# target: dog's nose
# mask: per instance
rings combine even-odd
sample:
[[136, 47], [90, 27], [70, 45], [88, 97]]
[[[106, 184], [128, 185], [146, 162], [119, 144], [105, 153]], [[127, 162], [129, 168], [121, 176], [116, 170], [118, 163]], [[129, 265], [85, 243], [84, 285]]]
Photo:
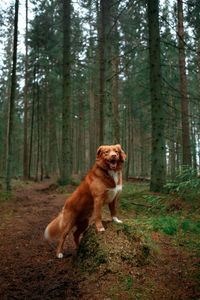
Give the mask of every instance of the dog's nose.
[[116, 158], [116, 154], [112, 154], [112, 158], [115, 159]]

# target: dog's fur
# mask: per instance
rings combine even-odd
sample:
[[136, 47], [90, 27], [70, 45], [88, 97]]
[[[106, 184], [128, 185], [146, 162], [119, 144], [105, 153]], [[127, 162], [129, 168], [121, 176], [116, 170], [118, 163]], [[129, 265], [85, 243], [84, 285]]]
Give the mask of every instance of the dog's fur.
[[57, 258], [63, 258], [62, 250], [65, 239], [68, 234], [75, 225], [77, 230], [74, 233], [74, 238], [77, 248], [79, 245], [80, 235], [85, 231], [88, 226], [90, 218], [93, 212], [97, 232], [101, 232], [105, 230], [102, 223], [101, 209], [104, 204], [108, 203], [112, 219], [119, 223], [123, 223], [116, 216], [116, 202], [118, 195], [122, 188], [122, 165], [126, 158], [126, 157], [120, 145], [115, 145], [111, 146], [100, 146], [97, 151], [96, 162], [94, 166], [84, 180], [66, 201], [65, 204], [60, 213], [46, 228], [44, 234], [46, 239], [53, 237], [60, 237], [60, 241], [57, 250]]

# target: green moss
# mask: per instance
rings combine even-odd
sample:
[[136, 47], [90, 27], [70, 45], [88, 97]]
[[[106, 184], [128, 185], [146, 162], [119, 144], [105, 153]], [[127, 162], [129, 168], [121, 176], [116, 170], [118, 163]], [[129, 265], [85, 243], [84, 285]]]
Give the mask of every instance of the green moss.
[[100, 234], [98, 235], [96, 234], [94, 226], [90, 226], [86, 232], [85, 233], [82, 239], [75, 258], [75, 263], [81, 264], [81, 266], [83, 270], [87, 270], [92, 272], [96, 270], [101, 264], [105, 264], [107, 261], [107, 253], [105, 248], [101, 246], [100, 247], [103, 236]]
[[78, 263], [84, 271], [93, 272], [98, 269], [104, 273], [111, 273], [113, 274], [119, 272], [124, 265], [125, 264], [131, 266], [141, 266], [147, 264], [151, 255], [151, 251], [150, 247], [147, 243], [139, 234], [135, 234], [134, 228], [129, 227], [129, 225], [125, 224], [121, 225], [113, 222], [103, 222], [106, 230], [103, 234], [96, 234], [94, 226], [90, 226], [84, 235], [82, 239], [78, 250], [75, 259], [75, 263]]

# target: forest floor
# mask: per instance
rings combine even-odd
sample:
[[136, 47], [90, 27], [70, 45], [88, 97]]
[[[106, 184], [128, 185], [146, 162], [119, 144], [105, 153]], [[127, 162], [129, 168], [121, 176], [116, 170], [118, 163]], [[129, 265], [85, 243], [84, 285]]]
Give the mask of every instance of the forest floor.
[[[148, 183], [129, 182], [125, 184], [119, 203], [119, 217], [124, 220], [126, 232], [133, 226], [148, 246], [147, 256], [150, 250], [148, 262], [134, 264], [124, 263], [124, 267], [117, 271], [101, 272], [97, 270], [94, 272], [85, 270], [78, 264], [73, 262], [76, 252], [72, 234], [69, 235], [65, 244], [64, 259], [57, 259], [55, 253], [57, 242], [47, 243], [42, 236], [46, 226], [58, 213], [63, 205], [66, 198], [76, 187], [72, 186], [60, 187], [51, 179], [39, 183], [16, 181], [13, 189], [13, 193], [10, 197], [0, 189], [0, 283], [0, 299], [31, 299], [52, 300], [75, 299], [143, 299], [200, 299], [200, 222], [199, 218], [200, 208], [199, 203], [191, 203], [180, 199], [175, 195], [169, 195], [157, 194], [148, 192]], [[104, 210], [104, 219], [109, 219], [108, 211]], [[124, 248], [126, 252], [126, 242]]]

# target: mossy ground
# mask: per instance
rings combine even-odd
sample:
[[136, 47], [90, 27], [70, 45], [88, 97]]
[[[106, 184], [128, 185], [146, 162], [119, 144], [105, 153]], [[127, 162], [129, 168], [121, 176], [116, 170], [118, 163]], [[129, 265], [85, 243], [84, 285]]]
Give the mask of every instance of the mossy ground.
[[139, 266], [147, 264], [149, 260], [150, 255], [152, 251], [151, 247], [141, 234], [138, 233], [134, 228], [130, 228], [127, 224], [118, 224], [108, 221], [103, 223], [106, 230], [105, 233], [99, 234], [96, 233], [94, 225], [89, 227], [89, 228], [84, 235], [79, 248], [76, 255], [75, 259], [75, 263], [80, 265], [84, 271], [93, 272], [99, 271], [102, 273], [118, 273], [125, 265], [130, 266]]

